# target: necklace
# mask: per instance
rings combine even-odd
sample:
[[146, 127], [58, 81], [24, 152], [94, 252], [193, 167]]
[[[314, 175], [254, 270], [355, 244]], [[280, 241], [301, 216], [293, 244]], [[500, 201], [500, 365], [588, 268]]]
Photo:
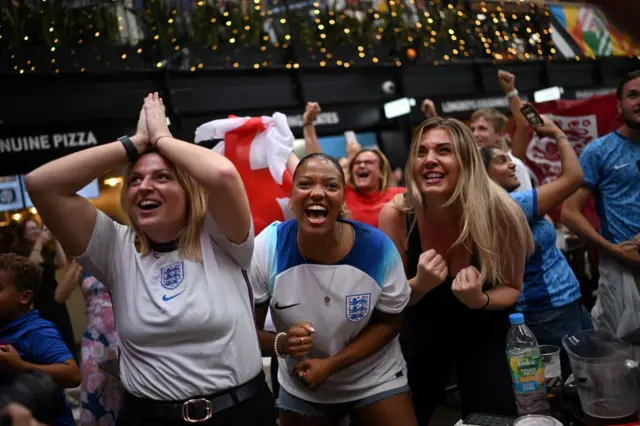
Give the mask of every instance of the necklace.
[[[334, 266], [331, 277], [329, 285], [325, 293], [324, 300], [324, 305], [329, 306], [331, 302], [331, 298], [329, 296], [333, 282], [333, 281], [337, 267]], [[296, 241], [298, 248], [300, 254], [305, 263], [309, 265], [309, 263], [305, 256], [304, 256], [300, 247], [299, 240], [299, 232], [296, 237]], [[320, 285], [320, 281], [311, 269], [307, 269], [312, 276], [318, 285]], [[342, 227], [340, 227], [340, 236], [342, 233]], [[355, 233], [354, 238], [355, 240]]]

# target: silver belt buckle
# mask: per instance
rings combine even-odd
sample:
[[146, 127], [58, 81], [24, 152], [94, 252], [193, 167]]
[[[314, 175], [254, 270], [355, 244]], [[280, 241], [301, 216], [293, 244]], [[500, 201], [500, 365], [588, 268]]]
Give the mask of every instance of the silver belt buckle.
[[[189, 423], [199, 423], [204, 422], [208, 420], [212, 417], [213, 413], [213, 409], [210, 401], [204, 398], [198, 398], [189, 400], [184, 403], [182, 408], [183, 420]], [[204, 404], [206, 411], [204, 418], [191, 418], [189, 412], [189, 407], [193, 404]]]

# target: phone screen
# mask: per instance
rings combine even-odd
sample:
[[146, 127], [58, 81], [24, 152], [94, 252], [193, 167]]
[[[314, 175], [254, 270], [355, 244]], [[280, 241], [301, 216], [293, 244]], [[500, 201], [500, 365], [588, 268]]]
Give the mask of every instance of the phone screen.
[[526, 105], [520, 109], [521, 111], [531, 126], [536, 127], [542, 126], [545, 123], [539, 113], [535, 109], [535, 108], [530, 105]]
[[346, 140], [346, 142], [352, 142], [357, 143], [357, 139], [356, 135], [354, 131], [345, 131], [344, 134], [344, 136]]

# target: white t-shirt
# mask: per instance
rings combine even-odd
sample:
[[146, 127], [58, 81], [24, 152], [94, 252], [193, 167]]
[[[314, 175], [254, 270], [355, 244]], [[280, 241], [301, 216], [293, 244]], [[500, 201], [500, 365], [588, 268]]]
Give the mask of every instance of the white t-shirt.
[[529, 173], [528, 168], [520, 159], [516, 157], [509, 151], [508, 156], [509, 154], [510, 159], [516, 166], [515, 172], [517, 177], [520, 182], [520, 186], [514, 191], [516, 192], [525, 191], [533, 189], [531, 178]]
[[[410, 291], [400, 256], [391, 240], [381, 231], [368, 225], [349, 221], [355, 232], [355, 244], [344, 259], [332, 265], [306, 263], [297, 246], [298, 221], [293, 220], [281, 223], [276, 222], [263, 230], [257, 238], [250, 276], [257, 304], [270, 302], [270, 312], [277, 332], [285, 332], [292, 326], [304, 321], [310, 322], [315, 330], [310, 358], [326, 358], [339, 352], [355, 339], [368, 324], [374, 309], [390, 314], [400, 314], [409, 301]], [[407, 381], [405, 361], [397, 337], [377, 353], [329, 377], [318, 389], [311, 391], [290, 374], [298, 360], [291, 358], [279, 363], [278, 379], [284, 390], [299, 398], [316, 403], [341, 403], [359, 399], [406, 385]], [[330, 304], [325, 304], [325, 296], [330, 297]]]
[[252, 292], [246, 272], [250, 265], [254, 242], [252, 229], [246, 242], [240, 245], [230, 242], [207, 213], [200, 236], [203, 262], [186, 261], [177, 250], [167, 253], [140, 255], [134, 245], [135, 232], [130, 228], [116, 223], [99, 210], [94, 229], [86, 252], [77, 259], [84, 268], [102, 282], [111, 292], [117, 329], [120, 340], [120, 375], [125, 389], [135, 396], [159, 400], [182, 400], [197, 396], [208, 395], [243, 384], [258, 375], [262, 368], [261, 356], [254, 322]]

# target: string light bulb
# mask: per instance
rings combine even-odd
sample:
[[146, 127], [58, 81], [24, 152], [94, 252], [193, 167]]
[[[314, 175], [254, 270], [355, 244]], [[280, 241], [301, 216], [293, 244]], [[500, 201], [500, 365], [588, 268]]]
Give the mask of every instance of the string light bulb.
[[[442, 62], [451, 61], [464, 56], [488, 57], [498, 60], [548, 59], [558, 54], [551, 37], [548, 7], [522, 1], [507, 5], [479, 0], [479, 9], [467, 10], [458, 2], [438, 0], [427, 0], [416, 15], [416, 21], [405, 22], [407, 10], [415, 8], [421, 2], [392, 0], [382, 4], [361, 9], [355, 23], [349, 9], [337, 11], [317, 0], [312, 0], [310, 14], [301, 21], [293, 16], [274, 15], [274, 11], [281, 6], [277, 1], [272, 8], [261, 8], [262, 0], [249, 1], [249, 6], [229, 7], [221, 13], [200, 8], [208, 5], [206, 0], [197, 0], [197, 13], [206, 13], [200, 18], [201, 32], [208, 32], [205, 45], [216, 51], [219, 43], [255, 47], [262, 56], [249, 63], [227, 61], [226, 66], [262, 68], [277, 63], [272, 56], [273, 49], [290, 49], [290, 41], [299, 36], [306, 44], [305, 48], [317, 65], [324, 66], [330, 63], [347, 68], [360, 63], [387, 63], [404, 66], [421, 60]], [[182, 44], [182, 20], [176, 8], [172, 7], [159, 19], [148, 9], [142, 9], [154, 51], [159, 40], [169, 42], [174, 51], [179, 51], [178, 38]], [[78, 31], [73, 43], [89, 45], [111, 41], [111, 31], [126, 30], [124, 16], [113, 16], [114, 30], [106, 28], [100, 21], [99, 9], [95, 6], [87, 16], [87, 21]], [[50, 61], [48, 72], [54, 71], [56, 54], [69, 46], [66, 39], [57, 40], [55, 23], [50, 18], [40, 27], [55, 40], [49, 39]], [[402, 54], [384, 58], [380, 57], [380, 48], [386, 49], [392, 40], [411, 47]], [[36, 69], [36, 65], [25, 66], [24, 60], [12, 58], [11, 67], [18, 73]], [[81, 72], [98, 68], [93, 62], [73, 65]], [[34, 43], [36, 38], [31, 34], [23, 34], [20, 43]], [[117, 54], [124, 60], [133, 60], [130, 52]], [[167, 61], [152, 62], [158, 68], [162, 68]], [[283, 26], [271, 33], [267, 28]], [[99, 54], [97, 60], [107, 64], [109, 59], [101, 59]], [[142, 54], [142, 48], [134, 48], [138, 55]], [[197, 63], [191, 68], [202, 69], [201, 64]], [[363, 32], [369, 26], [372, 33]]]

